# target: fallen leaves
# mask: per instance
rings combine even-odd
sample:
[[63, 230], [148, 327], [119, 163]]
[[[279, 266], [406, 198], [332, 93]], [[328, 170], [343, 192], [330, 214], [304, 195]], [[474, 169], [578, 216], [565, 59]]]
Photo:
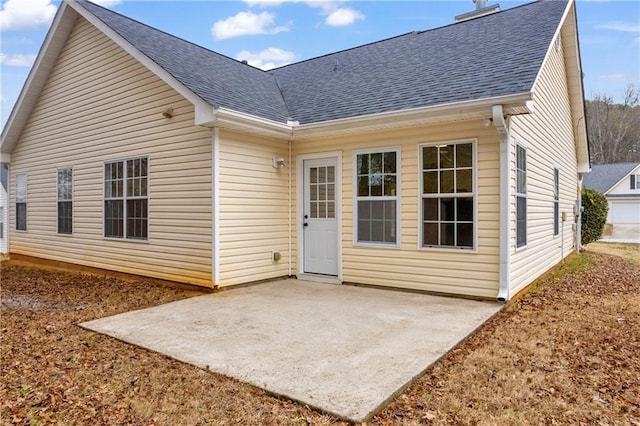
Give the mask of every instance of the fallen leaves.
[[[539, 282], [533, 291], [510, 305], [433, 366], [367, 424], [640, 424], [640, 270], [619, 258], [589, 253], [576, 256], [577, 265], [570, 261]], [[134, 425], [177, 424], [339, 424], [344, 422], [288, 400], [275, 398], [262, 390], [78, 327], [79, 322], [193, 296], [199, 292], [165, 287], [143, 280], [133, 283], [106, 276], [56, 272], [15, 266], [1, 268], [0, 417], [3, 424], [130, 424]]]

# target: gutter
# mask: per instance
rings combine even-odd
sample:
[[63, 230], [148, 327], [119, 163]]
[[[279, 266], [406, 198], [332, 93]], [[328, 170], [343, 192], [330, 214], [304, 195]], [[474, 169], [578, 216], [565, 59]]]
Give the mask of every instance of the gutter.
[[295, 121], [279, 122], [220, 107], [212, 107], [201, 103], [195, 105], [195, 124], [207, 127], [223, 127], [234, 130], [287, 140], [301, 140], [376, 131], [403, 126], [414, 126], [463, 120], [484, 119], [494, 105], [501, 105], [506, 116], [533, 113], [533, 94], [528, 92], [518, 94], [438, 105], [373, 114], [305, 124]]
[[509, 300], [511, 296], [510, 292], [511, 264], [511, 193], [511, 145], [509, 139], [509, 127], [504, 115], [503, 105], [495, 105], [492, 107], [493, 119], [493, 123], [497, 130], [500, 142], [500, 222], [499, 231], [500, 235], [499, 264], [499, 290], [497, 298], [499, 302], [505, 302]]

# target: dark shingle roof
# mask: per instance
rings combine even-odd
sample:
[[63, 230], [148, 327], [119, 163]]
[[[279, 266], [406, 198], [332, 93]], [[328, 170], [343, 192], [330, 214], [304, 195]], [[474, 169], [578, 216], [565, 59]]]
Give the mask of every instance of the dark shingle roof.
[[591, 172], [585, 175], [583, 181], [583, 186], [587, 188], [594, 189], [602, 193], [604, 193], [612, 188], [617, 183], [632, 171], [632, 170], [640, 165], [637, 161], [632, 163], [620, 163], [596, 165], [592, 166]]
[[286, 123], [288, 116], [287, 107], [273, 77], [263, 71], [148, 26], [87, 1], [81, 0], [79, 4], [103, 22], [201, 98], [214, 107], [222, 107]]
[[471, 20], [423, 32], [416, 32], [269, 71], [277, 78], [284, 97], [294, 117], [302, 123], [315, 122], [362, 115], [521, 93], [530, 91], [566, 7], [566, 1], [547, 1], [529, 4]]
[[157, 30], [91, 3], [81, 0], [80, 4], [212, 106], [218, 106], [282, 122], [290, 118], [302, 124], [456, 102], [530, 92], [567, 4], [566, 0], [539, 1], [471, 20], [427, 31], [412, 33], [297, 63], [265, 72]]

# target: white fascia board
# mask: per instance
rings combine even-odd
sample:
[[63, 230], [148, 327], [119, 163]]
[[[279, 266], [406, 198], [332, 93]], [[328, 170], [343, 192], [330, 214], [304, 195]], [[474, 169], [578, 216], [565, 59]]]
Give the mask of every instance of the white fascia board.
[[285, 139], [290, 139], [292, 135], [292, 131], [297, 126], [293, 123], [287, 124], [271, 120], [258, 117], [253, 115], [220, 107], [218, 108], [212, 108], [209, 121], [201, 121], [197, 123], [202, 126], [209, 127], [219, 127], [257, 134], [270, 137]]
[[[577, 21], [575, 9], [575, 0], [569, 0], [565, 9], [562, 17], [549, 45], [532, 87], [533, 93], [539, 82], [542, 72], [545, 67], [554, 48], [555, 43], [557, 39], [562, 37], [562, 31], [565, 25], [569, 25], [572, 30], [572, 35], [574, 44], [577, 50], [576, 55], [577, 60], [574, 64], [567, 60], [566, 51], [564, 55], [567, 68], [566, 73], [568, 78], [580, 78], [579, 93], [569, 93], [573, 125], [576, 139], [576, 149], [578, 164], [578, 172], [585, 173], [590, 170], [590, 165], [585, 117], [584, 98], [584, 91], [582, 79], [582, 71], [580, 63], [579, 40], [578, 41]], [[573, 20], [567, 19], [571, 16]]]
[[62, 49], [77, 19], [78, 15], [74, 10], [70, 9], [68, 2], [62, 2], [33, 65], [3, 130], [0, 139], [0, 153], [11, 153], [21, 134], [35, 106]]
[[64, 4], [68, 4], [76, 10], [82, 17], [88, 21], [148, 69], [193, 104], [196, 110], [196, 116], [202, 119], [207, 116], [208, 112], [212, 108], [209, 104], [179, 81], [167, 71], [141, 52], [125, 39], [98, 18], [86, 10], [80, 5], [73, 1], [68, 3], [65, 0]]
[[402, 110], [301, 125], [295, 122], [282, 123], [262, 118], [249, 114], [223, 108], [215, 108], [211, 107], [203, 113], [202, 119], [197, 119], [197, 124], [207, 127], [220, 127], [277, 138], [301, 140], [376, 131], [393, 128], [478, 119], [492, 118], [492, 106], [498, 104], [503, 105], [505, 115], [527, 114], [533, 112], [534, 103], [532, 94], [527, 92], [518, 94], [418, 108], [407, 110]]
[[11, 163], [11, 155], [10, 153], [0, 152], [0, 163]]
[[533, 112], [533, 98], [531, 93], [527, 92], [519, 94], [452, 103], [406, 110], [394, 111], [316, 123], [304, 124], [294, 128], [293, 133], [296, 140], [300, 140], [348, 134], [377, 131], [390, 128], [450, 122], [477, 119], [492, 118], [492, 106], [498, 104], [503, 105], [505, 115], [512, 115], [527, 114]]

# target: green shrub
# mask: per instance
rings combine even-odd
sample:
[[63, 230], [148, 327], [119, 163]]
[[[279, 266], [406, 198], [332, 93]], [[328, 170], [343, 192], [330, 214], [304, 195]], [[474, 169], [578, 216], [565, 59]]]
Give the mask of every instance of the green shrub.
[[591, 242], [596, 241], [602, 237], [604, 226], [606, 222], [608, 210], [608, 204], [604, 195], [596, 190], [584, 188], [582, 190], [582, 202], [583, 210], [582, 214], [581, 235], [582, 244], [587, 244]]

